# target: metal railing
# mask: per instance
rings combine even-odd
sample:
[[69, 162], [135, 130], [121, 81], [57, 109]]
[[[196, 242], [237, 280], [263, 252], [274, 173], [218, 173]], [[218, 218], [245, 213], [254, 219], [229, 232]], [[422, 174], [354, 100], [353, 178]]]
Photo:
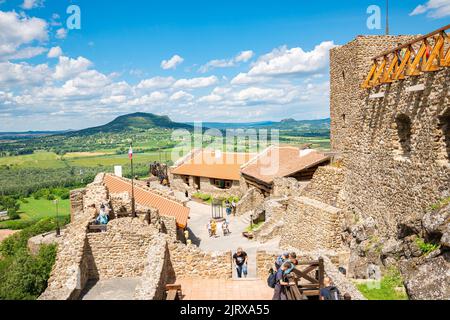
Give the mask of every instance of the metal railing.
[[410, 76], [417, 76], [427, 72], [432, 72], [437, 71], [445, 67], [450, 67], [450, 36], [446, 33], [450, 28], [450, 24], [423, 36], [419, 37], [394, 49], [385, 52], [373, 58], [373, 63], [369, 73], [361, 87], [368, 89], [384, 84], [404, 79]]

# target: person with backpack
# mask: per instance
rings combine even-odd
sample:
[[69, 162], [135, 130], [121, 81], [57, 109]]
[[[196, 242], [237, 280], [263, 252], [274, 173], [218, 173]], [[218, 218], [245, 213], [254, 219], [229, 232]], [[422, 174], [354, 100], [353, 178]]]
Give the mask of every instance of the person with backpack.
[[275, 265], [277, 272], [280, 269], [284, 262], [286, 262], [289, 258], [289, 253], [286, 252], [277, 257], [276, 262], [275, 260]]
[[339, 290], [333, 283], [331, 278], [329, 277], [325, 277], [324, 280], [324, 286], [325, 287], [320, 290], [320, 300], [342, 300], [341, 298], [341, 294]]
[[290, 262], [285, 262], [279, 269], [275, 274], [272, 269], [272, 274], [269, 276], [268, 283], [270, 287], [274, 288], [274, 294], [272, 300], [287, 300], [286, 289], [286, 288], [289, 284], [287, 280], [285, 275], [285, 271], [289, 268], [290, 268], [291, 264]]

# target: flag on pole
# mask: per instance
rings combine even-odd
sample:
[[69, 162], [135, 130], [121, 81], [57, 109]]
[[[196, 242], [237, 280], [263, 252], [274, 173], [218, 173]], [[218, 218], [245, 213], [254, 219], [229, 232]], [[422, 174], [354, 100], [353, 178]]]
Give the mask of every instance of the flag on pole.
[[128, 154], [130, 161], [133, 157], [133, 151], [131, 145], [128, 153]]

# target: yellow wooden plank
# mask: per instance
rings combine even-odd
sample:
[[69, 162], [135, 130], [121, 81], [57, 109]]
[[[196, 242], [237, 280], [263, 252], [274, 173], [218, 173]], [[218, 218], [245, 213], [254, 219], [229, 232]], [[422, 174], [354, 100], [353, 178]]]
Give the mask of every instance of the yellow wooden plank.
[[440, 68], [434, 64], [435, 61], [439, 56], [440, 51], [443, 46], [444, 42], [444, 38], [440, 37], [439, 38], [436, 42], [434, 47], [423, 69], [423, 71], [428, 72], [436, 71]]
[[363, 88], [370, 88], [370, 82], [376, 70], [377, 66], [376, 62], [375, 61], [372, 65], [371, 69], [365, 81], [363, 82], [362, 87]]
[[411, 48], [408, 48], [402, 61], [400, 66], [397, 70], [394, 76], [394, 79], [397, 80], [401, 80], [405, 78], [405, 74], [404, 73], [406, 69], [405, 67], [410, 64], [411, 52]]
[[420, 74], [420, 72], [418, 68], [419, 64], [421, 61], [421, 59], [423, 59], [426, 52], [426, 45], [424, 42], [415, 57], [413, 62], [411, 64], [406, 72], [406, 75], [409, 76], [416, 76]]

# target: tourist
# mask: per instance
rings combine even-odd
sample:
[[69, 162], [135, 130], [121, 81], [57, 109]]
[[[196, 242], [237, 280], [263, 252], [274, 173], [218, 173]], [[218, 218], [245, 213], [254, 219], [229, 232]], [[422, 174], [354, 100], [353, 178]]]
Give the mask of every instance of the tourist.
[[226, 236], [230, 234], [228, 223], [229, 222], [225, 221], [222, 223], [222, 227], [223, 235]]
[[100, 208], [99, 215], [97, 216], [96, 223], [102, 225], [104, 225], [108, 224], [108, 216], [105, 209], [105, 206], [102, 204]]
[[235, 217], [236, 214], [236, 207], [237, 205], [234, 199], [233, 199], [231, 204], [232, 208], [232, 212]]
[[235, 261], [237, 273], [238, 278], [242, 278], [242, 276], [247, 277], [248, 271], [248, 255], [244, 252], [242, 248], [238, 248], [236, 253], [233, 256], [233, 260]]
[[275, 262], [275, 266], [277, 271], [280, 269], [284, 262], [286, 262], [289, 258], [289, 253], [284, 253], [278, 257]]
[[209, 236], [212, 237], [212, 236], [211, 221], [209, 221], [207, 225], [207, 228]]
[[289, 268], [290, 268], [291, 264], [290, 262], [286, 262], [281, 265], [276, 274], [275, 279], [276, 282], [274, 290], [274, 294], [272, 300], [287, 300], [286, 290], [286, 286], [290, 285], [289, 284], [285, 276], [285, 271]]
[[227, 216], [230, 216], [232, 212], [232, 208], [230, 203], [227, 199], [225, 203], [226, 208], [226, 212]]
[[289, 259], [296, 267], [299, 263], [297, 259], [297, 256], [295, 252], [291, 252], [290, 254], [289, 252]]
[[[406, 48], [402, 48], [399, 52], [398, 55], [399, 64], [398, 62], [399, 67], [401, 65], [406, 54]], [[402, 46], [402, 43], [398, 43], [398, 47]]]
[[215, 220], [212, 220], [211, 223], [211, 237], [215, 237], [217, 232], [217, 224]]
[[320, 300], [341, 300], [341, 296], [340, 292], [336, 286], [333, 283], [332, 279], [329, 277], [325, 277], [324, 280], [324, 286], [325, 287], [320, 290]]

